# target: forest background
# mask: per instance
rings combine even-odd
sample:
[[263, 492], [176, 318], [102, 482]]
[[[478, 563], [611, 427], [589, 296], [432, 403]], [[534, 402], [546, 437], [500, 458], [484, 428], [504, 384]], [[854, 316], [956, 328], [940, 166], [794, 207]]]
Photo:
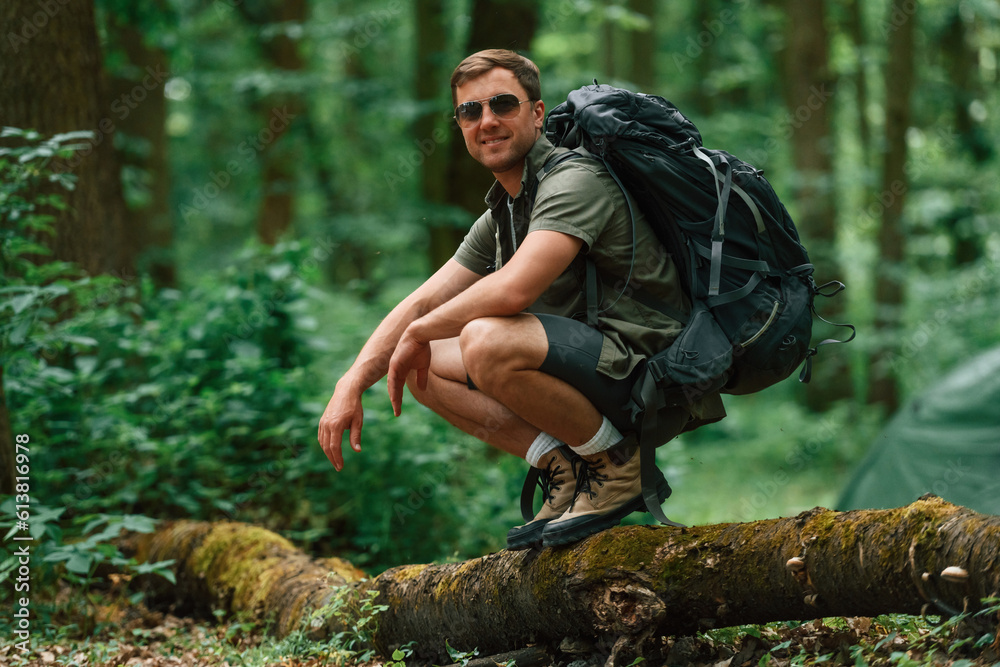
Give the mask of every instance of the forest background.
[[[793, 215], [817, 267], [817, 281], [840, 279], [849, 289], [818, 308], [828, 320], [853, 322], [860, 333], [851, 345], [823, 347], [808, 386], [791, 379], [757, 395], [729, 398], [727, 419], [679, 438], [657, 454], [675, 491], [665, 511], [685, 524], [753, 520], [834, 504], [847, 476], [893, 411], [951, 367], [1000, 341], [1000, 198], [998, 170], [1000, 3], [993, 0], [674, 0], [427, 0], [421, 1], [187, 0], [7, 1], [0, 8], [0, 124], [4, 129], [0, 199], [4, 270], [0, 306], [0, 451], [11, 457], [20, 443], [30, 457], [30, 496], [35, 536], [77, 535], [101, 515], [246, 521], [271, 528], [318, 555], [341, 555], [373, 574], [397, 564], [477, 556], [501, 548], [507, 529], [520, 521], [516, 500], [526, 467], [459, 432], [409, 399], [400, 419], [393, 418], [382, 382], [367, 393], [364, 447], [337, 475], [316, 443], [316, 425], [336, 381], [386, 312], [449, 256], [480, 211], [492, 176], [470, 161], [453, 120], [447, 77], [460, 58], [483, 47], [519, 48], [539, 64], [547, 109], [593, 79], [663, 96], [677, 104], [699, 127], [709, 148], [724, 148], [763, 169]], [[2, 492], [15, 491], [13, 457], [3, 465]], [[817, 322], [814, 341], [838, 333]], [[12, 526], [13, 501], [3, 507]]]

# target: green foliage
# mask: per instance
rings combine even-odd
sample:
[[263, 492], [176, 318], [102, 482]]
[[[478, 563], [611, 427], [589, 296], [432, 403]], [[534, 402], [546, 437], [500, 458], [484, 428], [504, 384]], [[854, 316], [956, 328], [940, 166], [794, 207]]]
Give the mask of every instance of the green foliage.
[[71, 157], [74, 152], [88, 146], [78, 142], [91, 136], [90, 132], [74, 132], [45, 137], [34, 131], [5, 127], [0, 130], [0, 138], [6, 142], [0, 149], [0, 235], [0, 365], [6, 367], [18, 363], [34, 363], [34, 381], [50, 389], [67, 378], [51, 363], [63, 350], [91, 347], [94, 339], [70, 333], [64, 323], [73, 316], [67, 306], [76, 298], [87, 298], [107, 285], [106, 281], [86, 279], [71, 263], [46, 259], [52, 253], [42, 240], [53, 233], [54, 211], [66, 210], [61, 191], [75, 188], [75, 176], [55, 168], [54, 161]]
[[[494, 453], [412, 401], [393, 419], [382, 382], [367, 393], [363, 453], [347, 452], [347, 469], [337, 475], [315, 443], [316, 423], [336, 381], [383, 315], [427, 275], [428, 227], [467, 227], [479, 212], [457, 210], [423, 180], [460, 137], [451, 123], [447, 72], [464, 54], [473, 19], [469, 3], [444, 3], [445, 41], [421, 55], [414, 14], [397, 1], [316, 3], [303, 21], [285, 21], [242, 3], [177, 1], [156, 9], [102, 0], [100, 19], [139, 29], [147, 45], [164, 49], [171, 73], [163, 86], [170, 161], [165, 174], [129, 175], [129, 182], [168, 180], [181, 286], [157, 291], [145, 279], [85, 278], [72, 266], [50, 260], [44, 241], [75, 177], [51, 167], [91, 135], [75, 132], [50, 138], [8, 127], [0, 136], [0, 262], [0, 361], [15, 427], [42, 444], [31, 482], [49, 505], [67, 507], [63, 520], [101, 513], [250, 521], [274, 528], [319, 552], [342, 554], [374, 572], [396, 563], [468, 557], [502, 547], [505, 531], [520, 520], [515, 503], [525, 464]], [[829, 355], [851, 355], [856, 387], [863, 388], [871, 351], [887, 342], [896, 346], [892, 366], [908, 393], [928, 385], [948, 367], [1000, 339], [999, 312], [997, 155], [976, 148], [998, 144], [995, 0], [921, 6], [913, 126], [908, 134], [907, 259], [903, 266], [885, 267], [875, 252], [882, 207], [880, 145], [886, 124], [882, 71], [886, 53], [886, 2], [862, 3], [862, 45], [856, 47], [845, 5], [827, 5], [836, 90], [827, 102], [834, 121], [835, 176], [820, 185], [837, 190], [837, 247], [819, 249], [839, 259], [859, 340]], [[677, 102], [698, 124], [711, 147], [725, 147], [761, 166], [794, 213], [796, 177], [790, 139], [802, 126], [783, 97], [788, 30], [781, 6], [764, 3], [658, 3], [652, 20], [624, 1], [545, 0], [534, 5], [538, 28], [528, 53], [540, 64], [547, 109], [590, 79], [631, 85], [635, 37], [652, 35], [655, 78], [650, 91]], [[657, 451], [675, 492], [666, 509], [687, 524], [775, 516], [829, 503], [885, 416], [859, 399], [817, 415], [802, 407], [802, 394], [793, 381], [760, 395], [728, 399], [729, 417]], [[250, 244], [263, 193], [262, 178], [273, 154], [282, 156], [295, 211], [294, 230], [274, 249]], [[881, 338], [873, 334], [877, 313], [872, 296], [876, 267], [904, 276], [906, 303]], [[960, 42], [972, 55], [965, 91], [948, 73], [943, 35], [958, 19], [966, 34]], [[105, 30], [107, 68], [116, 75], [135, 75], [120, 31]], [[291, 37], [303, 64], [297, 71], [276, 68], [269, 51], [278, 35]], [[265, 141], [274, 112], [288, 103], [291, 115], [281, 141]], [[414, 85], [432, 75], [439, 82], [437, 95], [417, 100]], [[129, 135], [123, 123], [113, 140], [140, 151], [147, 138]], [[861, 145], [858, 113], [871, 124], [871, 145]], [[861, 74], [867, 75], [866, 107], [859, 110]]]
[[[33, 441], [43, 445], [32, 454], [32, 485], [47, 502], [67, 507], [66, 520], [93, 513], [128, 512], [156, 517], [233, 518], [284, 530], [303, 542], [316, 541], [377, 569], [411, 558], [431, 560], [458, 552], [471, 555], [497, 546], [506, 521], [494, 488], [512, 486], [498, 467], [483, 465], [484, 452], [468, 438], [457, 439], [450, 427], [418, 406], [408, 407], [402, 419], [394, 420], [382, 385], [369, 395], [365, 454], [350, 463], [356, 472], [331, 480], [334, 471], [315, 442], [315, 425], [336, 378], [328, 357], [343, 358], [358, 350], [379, 312], [349, 298], [332, 301], [312, 287], [319, 271], [307, 245], [291, 242], [271, 248], [249, 246], [223, 270], [206, 273], [182, 289], [156, 291], [146, 282], [80, 280], [72, 284], [73, 309], [34, 312], [14, 301], [24, 316], [4, 331], [29, 331], [33, 345], [7, 348], [5, 388], [17, 432], [31, 432]], [[25, 263], [23, 274], [41, 282], [34, 263]], [[8, 246], [19, 247], [25, 235], [10, 233]], [[23, 281], [24, 289], [50, 289]]]
[[[394, 650], [391, 656], [391, 660], [386, 663], [386, 667], [406, 667], [405, 661], [413, 652], [413, 641], [403, 646]], [[509, 665], [508, 667], [513, 667], [513, 665]]]
[[[140, 564], [132, 558], [125, 558], [114, 542], [125, 531], [150, 534], [155, 528], [155, 520], [141, 515], [108, 515], [80, 516], [70, 523], [65, 532], [59, 521], [67, 509], [32, 505], [30, 535], [39, 546], [32, 554], [46, 564], [59, 563], [61, 567], [49, 565], [38, 569], [44, 579], [36, 583], [49, 584], [60, 578], [73, 583], [87, 584], [93, 579], [98, 567], [106, 563], [123, 572], [136, 575], [155, 573], [175, 583], [175, 576], [169, 568], [173, 561]], [[7, 581], [18, 560], [11, 555], [15, 545], [9, 538], [17, 532], [14, 498], [7, 498], [0, 505], [0, 530], [7, 529], [0, 552], [0, 583]]]
[[479, 651], [477, 647], [467, 651], [460, 650], [450, 646], [447, 639], [445, 641], [445, 647], [447, 652], [453, 663], [461, 665], [461, 667], [466, 667], [473, 658], [479, 655]]
[[[79, 314], [64, 326], [74, 337], [92, 341], [90, 348], [71, 357], [59, 371], [76, 390], [55, 400], [34, 381], [30, 368], [15, 368], [9, 384], [10, 404], [27, 425], [34, 416], [50, 415], [46, 437], [50, 446], [39, 452], [41, 484], [49, 496], [72, 506], [74, 512], [96, 511], [109, 506], [143, 508], [159, 515], [209, 516], [215, 511], [233, 513], [250, 499], [289, 498], [280, 485], [302, 472], [295, 441], [306, 437], [305, 416], [314, 410], [301, 395], [309, 388], [303, 366], [309, 353], [292, 321], [296, 301], [301, 297], [301, 279], [294, 274], [293, 251], [276, 250], [274, 261], [252, 251], [230, 270], [231, 282], [209, 282], [186, 293], [165, 290], [154, 298], [147, 285], [120, 285], [125, 298], [112, 305], [81, 301]], [[219, 489], [220, 479], [233, 485]], [[141, 289], [145, 294], [141, 304], [136, 299]]]
[[[45, 636], [88, 636], [101, 627], [92, 610], [110, 602], [107, 592], [91, 589], [92, 584], [100, 578], [115, 573], [126, 580], [142, 575], [157, 575], [175, 584], [175, 576], [171, 568], [172, 560], [140, 563], [131, 557], [125, 557], [115, 543], [123, 531], [149, 533], [155, 529], [155, 521], [142, 515], [105, 515], [80, 516], [72, 521], [61, 520], [67, 508], [54, 508], [39, 504], [31, 504], [30, 531], [33, 542], [16, 542], [9, 539], [19, 530], [14, 498], [6, 498], [0, 505], [0, 531], [7, 530], [0, 544], [0, 602], [29, 594], [38, 627]], [[24, 562], [16, 547], [28, 545], [31, 561], [31, 573], [27, 580], [18, 575], [18, 587], [9, 584]], [[74, 594], [67, 596], [54, 594], [68, 585], [75, 586]], [[143, 593], [135, 593], [128, 602], [134, 604], [143, 598]], [[61, 622], [67, 617], [78, 619], [70, 623]], [[0, 631], [3, 626], [9, 619], [0, 619]]]
[[880, 616], [874, 619], [833, 617], [804, 623], [782, 622], [717, 629], [697, 634], [701, 655], [708, 655], [722, 645], [736, 650], [741, 647], [752, 650], [759, 667], [771, 665], [810, 665], [814, 664], [897, 665], [909, 667], [939, 665], [965, 667], [975, 664], [988, 664], [989, 647], [995, 640], [996, 620], [1000, 606], [997, 599], [985, 599], [981, 610], [943, 618], [921, 616], [895, 615]]
[[322, 628], [331, 618], [339, 619], [334, 623], [347, 628], [336, 633], [329, 642], [333, 649], [351, 659], [366, 662], [374, 656], [373, 640], [378, 628], [378, 615], [390, 608], [384, 604], [376, 604], [375, 600], [381, 593], [376, 590], [369, 590], [359, 594], [354, 588], [347, 586], [335, 587], [330, 603], [312, 613], [309, 622], [313, 628]]

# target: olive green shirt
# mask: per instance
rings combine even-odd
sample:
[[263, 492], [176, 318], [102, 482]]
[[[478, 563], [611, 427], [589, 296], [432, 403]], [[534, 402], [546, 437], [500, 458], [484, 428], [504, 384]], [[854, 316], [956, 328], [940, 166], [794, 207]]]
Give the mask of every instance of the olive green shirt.
[[[678, 321], [632, 298], [637, 289], [677, 310], [687, 311], [689, 306], [678, 279], [675, 264], [633, 202], [634, 223], [625, 194], [601, 162], [594, 159], [570, 159], [556, 166], [538, 183], [533, 207], [529, 199], [539, 171], [549, 158], [567, 149], [555, 147], [542, 135], [527, 155], [519, 193], [513, 199], [497, 181], [486, 196], [488, 210], [474, 223], [454, 257], [463, 266], [482, 276], [500, 268], [516, 251], [528, 233], [538, 230], [559, 231], [583, 241], [583, 250], [530, 308], [528, 312], [547, 313], [586, 321], [585, 268], [584, 254], [594, 262], [599, 279], [598, 329], [605, 335], [597, 371], [615, 379], [626, 378], [639, 362], [669, 346], [683, 327]], [[712, 394], [691, 407], [698, 420], [716, 420], [725, 414], [718, 394]]]

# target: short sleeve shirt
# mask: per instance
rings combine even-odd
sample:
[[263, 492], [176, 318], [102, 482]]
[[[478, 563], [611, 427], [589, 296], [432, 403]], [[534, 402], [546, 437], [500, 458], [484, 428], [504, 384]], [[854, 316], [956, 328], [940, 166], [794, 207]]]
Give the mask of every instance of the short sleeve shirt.
[[[504, 266], [528, 234], [537, 230], [557, 231], [581, 239], [584, 250], [530, 307], [528, 312], [547, 313], [586, 321], [585, 255], [594, 262], [598, 276], [598, 329], [605, 335], [597, 371], [618, 380], [627, 377], [640, 361], [668, 347], [681, 330], [681, 323], [632, 297], [639, 291], [676, 310], [686, 311], [689, 307], [672, 260], [637, 207], [631, 202], [600, 160], [584, 158], [567, 160], [552, 169], [537, 185], [533, 205], [529, 202], [539, 170], [549, 158], [566, 149], [555, 147], [542, 135], [528, 154], [519, 193], [513, 198], [496, 182], [486, 197], [488, 209], [473, 225], [454, 256], [461, 265], [483, 276]], [[691, 409], [695, 417], [713, 420], [725, 415], [718, 393], [704, 398]]]

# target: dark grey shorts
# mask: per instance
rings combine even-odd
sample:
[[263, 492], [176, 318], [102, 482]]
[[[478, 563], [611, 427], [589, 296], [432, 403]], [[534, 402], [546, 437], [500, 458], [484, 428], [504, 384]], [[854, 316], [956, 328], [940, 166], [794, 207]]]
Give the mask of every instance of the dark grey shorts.
[[598, 331], [574, 319], [544, 314], [535, 315], [544, 326], [549, 346], [548, 353], [539, 370], [565, 381], [573, 386], [588, 398], [602, 415], [606, 416], [619, 431], [623, 433], [634, 429], [630, 415], [624, 408], [630, 399], [631, 388], [637, 375], [642, 371], [641, 363], [629, 377], [619, 380], [611, 378], [597, 371], [597, 366], [605, 337]]
[[[643, 368], [641, 363], [628, 378], [617, 380], [599, 373], [597, 367], [604, 338], [600, 332], [577, 320], [548, 314], [535, 314], [543, 326], [548, 342], [548, 352], [539, 370], [569, 383], [590, 400], [601, 414], [607, 417], [621, 433], [633, 430], [630, 413], [623, 409], [629, 400], [633, 381]], [[476, 389], [474, 383], [468, 378], [469, 389]]]

